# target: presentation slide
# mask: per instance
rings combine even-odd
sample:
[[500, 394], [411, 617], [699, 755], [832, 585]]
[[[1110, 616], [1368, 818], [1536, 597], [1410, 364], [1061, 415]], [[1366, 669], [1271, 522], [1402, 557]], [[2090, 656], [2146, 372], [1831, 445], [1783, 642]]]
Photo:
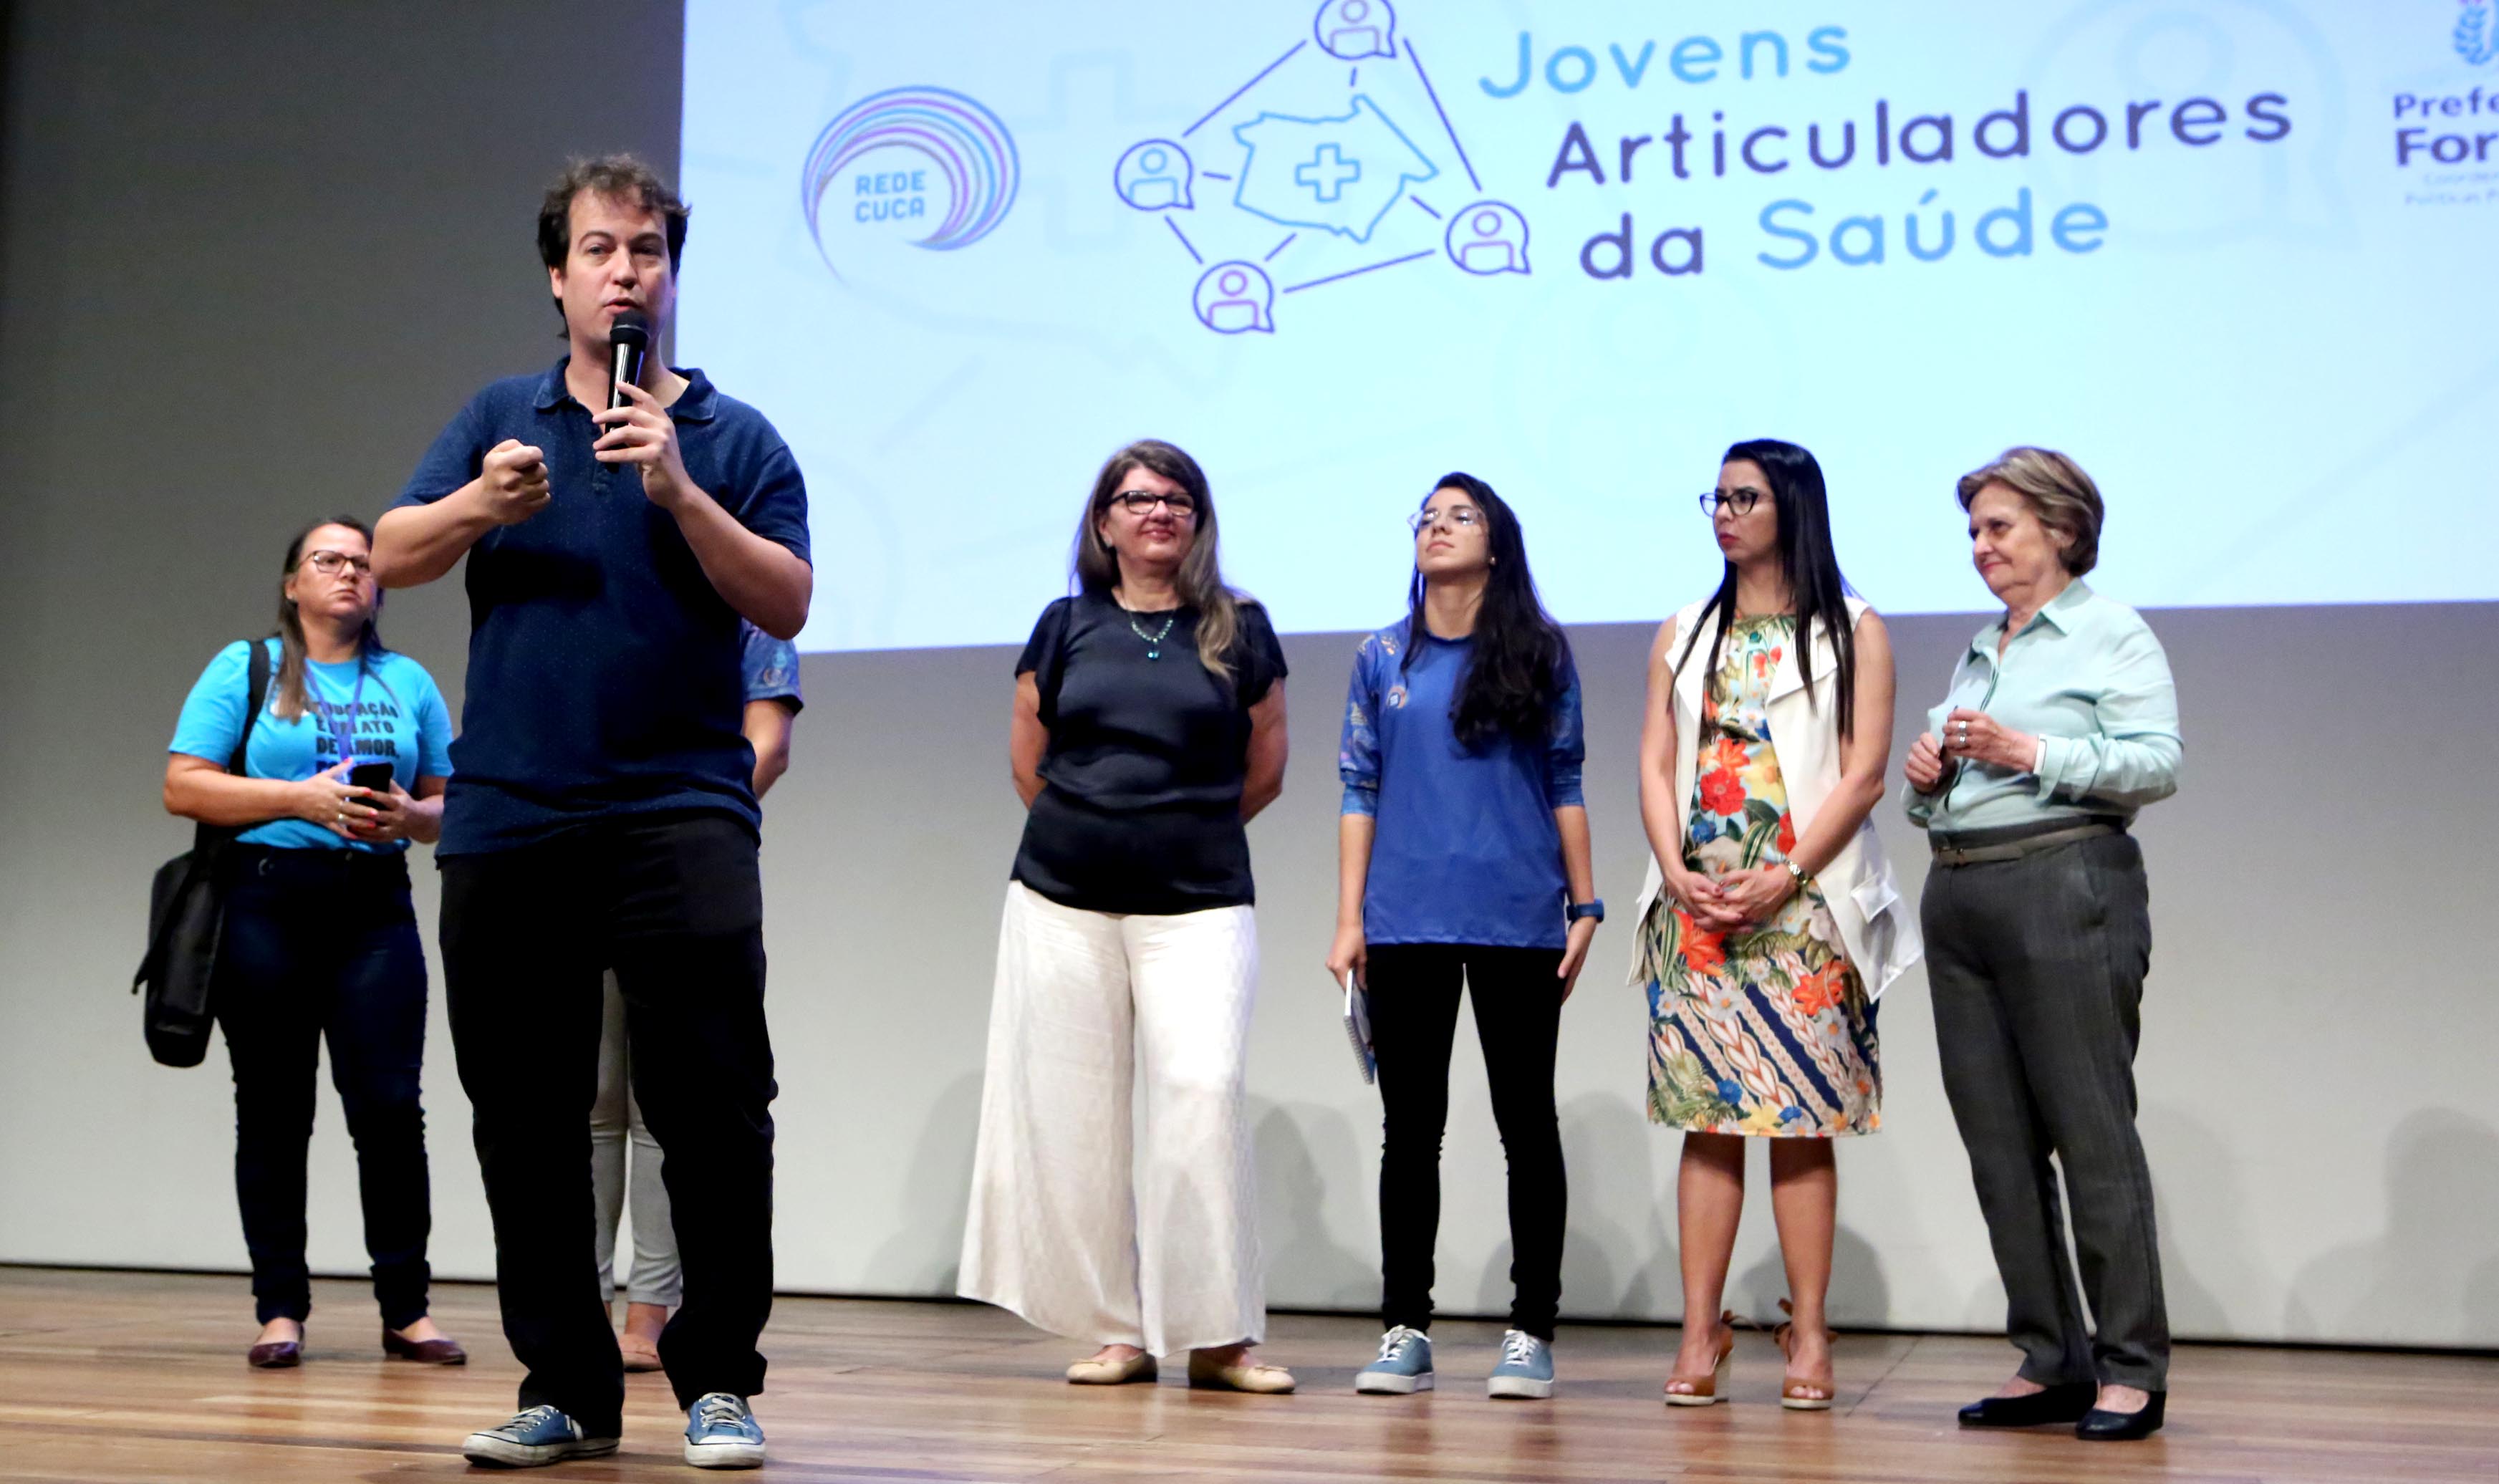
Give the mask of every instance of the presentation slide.
[[2110, 504], [2097, 586], [2140, 607], [2499, 599], [2499, 4], [2491, 0], [1899, 0], [1896, 3], [1321, 0], [831, 3], [691, 0], [686, 15], [682, 190], [693, 208], [675, 352], [776, 422], [808, 474], [818, 578], [809, 650], [1013, 643], [1067, 583], [1069, 547], [1103, 458], [1140, 436], [1187, 447], [1210, 472], [1227, 573], [1288, 631], [1364, 630], [1399, 614], [1412, 548], [1402, 520], [1449, 469], [1484, 477], [1518, 510], [1546, 604], [1567, 623], [1654, 621], [1712, 583], [1718, 560], [1697, 503], [1731, 440], [1777, 436], [1811, 447], [1828, 472], [1840, 558], [1855, 588], [1889, 612], [1982, 611], [1992, 602], [1970, 566], [1953, 480], [2014, 442], [2066, 449], [2096, 476]]

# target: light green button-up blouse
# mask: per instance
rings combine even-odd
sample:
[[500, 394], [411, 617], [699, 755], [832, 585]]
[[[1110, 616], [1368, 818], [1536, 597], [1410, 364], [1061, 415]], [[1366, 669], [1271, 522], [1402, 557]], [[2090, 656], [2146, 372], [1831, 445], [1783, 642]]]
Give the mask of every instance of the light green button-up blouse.
[[2041, 738], [2045, 747], [2036, 773], [1972, 760], [1946, 760], [1945, 780], [1931, 796], [1904, 786], [1903, 799], [1909, 818], [1923, 828], [1953, 833], [2095, 816], [2132, 816], [2140, 807], [2174, 793], [2183, 748], [2174, 684], [2163, 648], [2139, 614], [2076, 580], [2042, 607], [1997, 655], [2003, 619], [1981, 629], [1957, 664], [1944, 701], [1930, 710], [1928, 730], [1941, 738], [1949, 712], [1964, 707], [1984, 712], [2001, 726]]

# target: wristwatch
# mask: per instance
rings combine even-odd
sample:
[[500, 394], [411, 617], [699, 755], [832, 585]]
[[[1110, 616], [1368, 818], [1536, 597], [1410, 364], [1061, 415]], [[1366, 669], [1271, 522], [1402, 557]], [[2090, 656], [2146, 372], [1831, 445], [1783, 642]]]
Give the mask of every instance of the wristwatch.
[[1799, 889], [1814, 886], [1814, 877], [1801, 868], [1793, 858], [1782, 860], [1781, 864], [1792, 876]]
[[1605, 902], [1601, 898], [1582, 903], [1568, 904], [1565, 920], [1572, 923], [1584, 919], [1602, 922], [1606, 916]]

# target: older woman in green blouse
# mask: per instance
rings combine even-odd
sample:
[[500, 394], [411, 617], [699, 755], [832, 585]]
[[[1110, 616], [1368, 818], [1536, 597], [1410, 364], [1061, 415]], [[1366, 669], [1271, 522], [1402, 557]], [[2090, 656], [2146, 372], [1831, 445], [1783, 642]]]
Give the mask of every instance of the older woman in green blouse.
[[[2137, 810], [2173, 792], [2182, 748], [2173, 682], [2161, 646], [2137, 612], [2095, 593], [2080, 579], [2095, 563], [2104, 503], [2088, 474], [2061, 453], [2018, 447], [1959, 481], [1978, 571], [2005, 611], [1974, 638], [1906, 762], [1908, 815], [1929, 832], [1934, 857], [1921, 908], [1941, 1069], [2008, 1298], [2008, 1337], [2024, 1353], [2019, 1371], [1996, 1394], [1962, 1409], [1962, 1424], [1986, 1428], [2069, 1422], [2085, 1439], [2142, 1438], [2162, 1426], [2169, 1344], [2148, 1169], [2134, 1124], [2133, 1062], [2151, 941], [2142, 853], [2126, 828]], [[2060, 1167], [2081, 1266], [2081, 1292], [2067, 1251]]]

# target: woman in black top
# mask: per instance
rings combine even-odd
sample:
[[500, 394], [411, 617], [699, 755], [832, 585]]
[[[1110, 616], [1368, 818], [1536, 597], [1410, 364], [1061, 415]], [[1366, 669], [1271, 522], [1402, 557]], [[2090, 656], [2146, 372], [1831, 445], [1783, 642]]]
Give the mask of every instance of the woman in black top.
[[[1121, 449], [1099, 473], [1075, 542], [1077, 594], [1046, 608], [1020, 661], [1010, 751], [1016, 786], [1029, 812], [1005, 906], [960, 1292], [1101, 1348], [1067, 1371], [1081, 1385], [1154, 1380], [1156, 1355], [1188, 1350], [1191, 1384], [1256, 1392], [1290, 1391], [1290, 1373], [1249, 1358], [1264, 1332], [1263, 1271], [1243, 1089], [1257, 955], [1245, 823], [1280, 794], [1286, 752], [1282, 654], [1261, 607], [1225, 588], [1218, 569], [1216, 515], [1203, 471], [1184, 450], [1151, 439]], [[1142, 1126], [1132, 1124], [1131, 1088], [1144, 1085]]]

